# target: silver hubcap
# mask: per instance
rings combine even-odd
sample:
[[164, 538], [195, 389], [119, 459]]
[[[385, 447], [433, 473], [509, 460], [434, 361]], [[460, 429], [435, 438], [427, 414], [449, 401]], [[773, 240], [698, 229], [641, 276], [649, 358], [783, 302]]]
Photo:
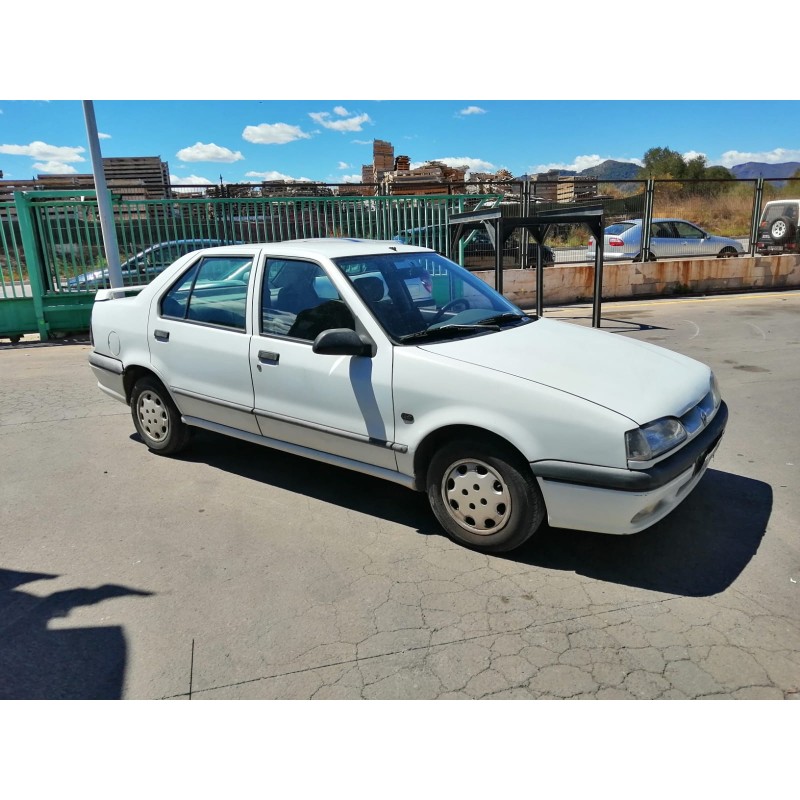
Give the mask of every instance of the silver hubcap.
[[784, 235], [786, 231], [786, 225], [781, 220], [773, 224], [772, 231], [773, 236], [780, 237]]
[[169, 417], [160, 396], [149, 390], [142, 393], [139, 397], [137, 408], [137, 415], [144, 434], [154, 442], [163, 442], [169, 434]]
[[472, 533], [486, 535], [495, 533], [507, 525], [511, 512], [511, 496], [508, 488], [499, 473], [485, 463], [475, 459], [464, 459], [453, 463], [445, 473], [441, 487], [442, 499], [452, 519], [463, 528]]

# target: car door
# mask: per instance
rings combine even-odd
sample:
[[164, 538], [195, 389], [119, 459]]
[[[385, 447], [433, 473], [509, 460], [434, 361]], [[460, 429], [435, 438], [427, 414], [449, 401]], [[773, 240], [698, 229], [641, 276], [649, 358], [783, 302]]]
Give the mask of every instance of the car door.
[[366, 330], [351, 306], [343, 302], [329, 275], [319, 264], [301, 259], [268, 259], [263, 275], [256, 317], [259, 328], [252, 338], [250, 353], [255, 413], [261, 434], [268, 437], [392, 470], [397, 468], [393, 449], [394, 425], [391, 383], [393, 353], [391, 343], [385, 338], [376, 342], [373, 357], [324, 355], [313, 352], [312, 345], [318, 333], [331, 328], [349, 328], [362, 332]]
[[651, 224], [651, 230], [650, 249], [656, 258], [673, 257], [681, 254], [677, 244], [677, 234], [671, 221], [666, 220], [656, 221]]
[[678, 243], [680, 250], [680, 255], [687, 257], [712, 254], [712, 248], [709, 240], [705, 232], [696, 226], [684, 221], [675, 221], [674, 224], [678, 238]]
[[[247, 322], [251, 270], [245, 268], [254, 261], [255, 254], [199, 257], [165, 292], [153, 299], [148, 322], [148, 339], [152, 365], [171, 393], [182, 414], [254, 433], [260, 432], [253, 416], [253, 390], [249, 363], [250, 341]], [[231, 274], [243, 277], [229, 279]]]

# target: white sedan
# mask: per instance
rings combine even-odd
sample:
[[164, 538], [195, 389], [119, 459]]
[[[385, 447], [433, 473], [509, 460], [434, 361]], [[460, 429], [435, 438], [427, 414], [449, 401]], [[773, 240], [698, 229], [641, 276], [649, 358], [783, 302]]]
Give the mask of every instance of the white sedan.
[[[466, 270], [428, 249], [387, 241], [321, 239], [210, 248], [183, 256], [145, 287], [98, 291], [92, 315], [91, 366], [103, 391], [131, 407], [134, 426], [150, 451], [173, 455], [188, 445], [193, 428], [202, 428], [375, 476], [427, 493], [433, 512], [448, 535], [463, 545], [489, 552], [505, 552], [521, 545], [547, 520], [549, 526], [621, 534], [638, 532], [674, 510], [700, 480], [723, 435], [728, 413], [710, 368], [689, 358], [645, 343], [567, 323], [528, 316]], [[411, 291], [417, 283], [431, 290]]]

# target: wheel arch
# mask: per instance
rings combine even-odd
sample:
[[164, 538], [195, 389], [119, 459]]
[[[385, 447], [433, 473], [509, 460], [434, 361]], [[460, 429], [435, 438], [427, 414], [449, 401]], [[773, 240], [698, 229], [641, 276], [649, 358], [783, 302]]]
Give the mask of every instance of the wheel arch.
[[152, 377], [164, 386], [165, 390], [169, 391], [160, 376], [150, 368], [136, 364], [125, 367], [123, 375], [123, 384], [125, 392], [126, 401], [129, 405], [133, 388], [138, 380], [144, 377], [148, 376]]
[[530, 469], [528, 462], [520, 450], [506, 438], [494, 432], [481, 427], [467, 424], [455, 424], [442, 427], [428, 433], [415, 450], [413, 466], [414, 474], [414, 487], [420, 491], [425, 491], [428, 468], [433, 457], [437, 450], [447, 443], [458, 439], [469, 438], [492, 442], [509, 450], [526, 469]]

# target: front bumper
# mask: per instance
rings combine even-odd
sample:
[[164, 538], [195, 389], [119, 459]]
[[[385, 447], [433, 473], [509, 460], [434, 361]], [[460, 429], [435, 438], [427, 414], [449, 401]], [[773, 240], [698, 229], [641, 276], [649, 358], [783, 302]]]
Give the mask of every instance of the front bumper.
[[670, 513], [691, 491], [702, 478], [721, 440], [728, 417], [727, 405], [723, 402], [709, 425], [676, 453], [649, 469], [643, 470], [616, 469], [561, 462], [533, 462], [531, 468], [540, 486], [548, 513], [550, 526], [614, 534], [630, 534], [646, 529]]

